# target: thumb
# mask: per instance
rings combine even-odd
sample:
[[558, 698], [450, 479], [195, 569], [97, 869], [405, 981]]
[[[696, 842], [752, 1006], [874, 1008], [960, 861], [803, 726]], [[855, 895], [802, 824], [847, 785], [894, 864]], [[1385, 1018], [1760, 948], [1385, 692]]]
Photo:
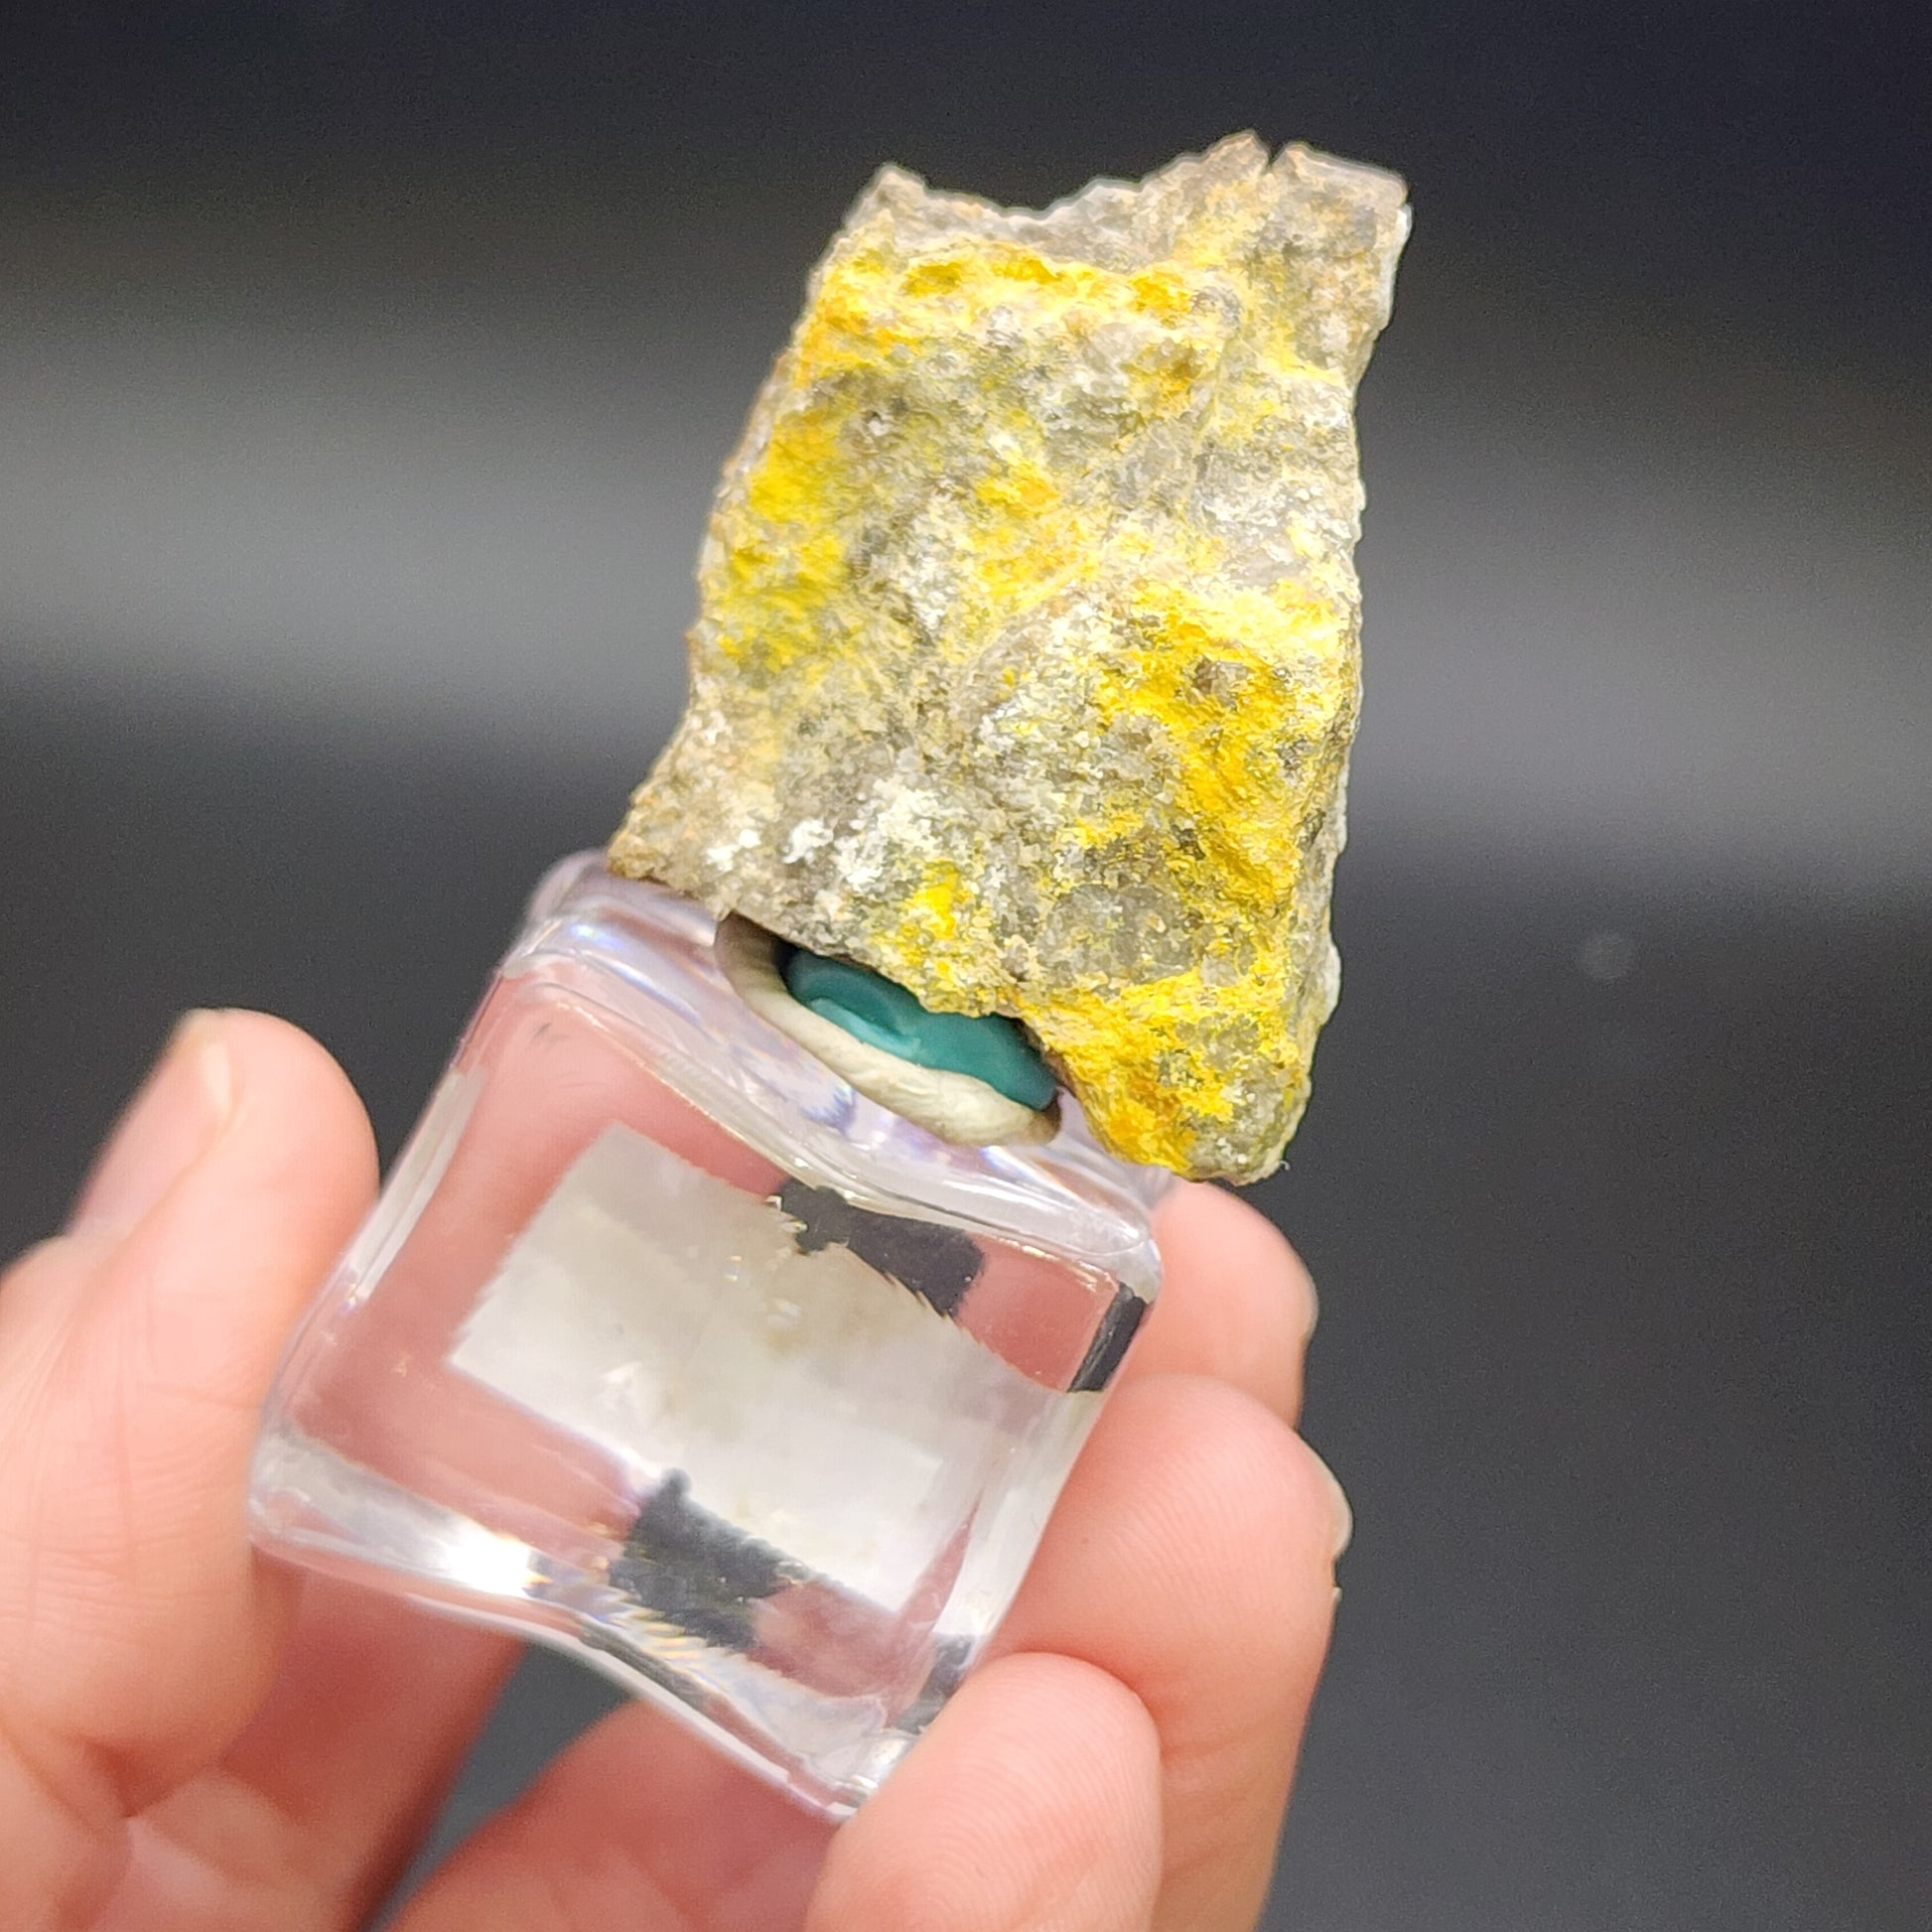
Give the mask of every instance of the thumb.
[[0, 1283], [0, 1924], [68, 1923], [114, 1881], [126, 1818], [220, 1753], [259, 1701], [290, 1609], [288, 1581], [251, 1557], [242, 1506], [257, 1410], [293, 1320], [365, 1208], [374, 1182], [369, 1131], [346, 1081], [320, 1047], [286, 1024], [251, 1014], [198, 1015], [184, 1023], [109, 1142], [66, 1234], [29, 1253]]

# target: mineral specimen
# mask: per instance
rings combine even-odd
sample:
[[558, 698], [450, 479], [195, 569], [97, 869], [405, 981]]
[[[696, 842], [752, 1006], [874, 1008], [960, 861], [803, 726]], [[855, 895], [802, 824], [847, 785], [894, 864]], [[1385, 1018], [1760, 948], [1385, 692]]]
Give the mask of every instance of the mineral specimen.
[[869, 965], [937, 1010], [1015, 1016], [1042, 1045], [1106, 1148], [1190, 1174], [1256, 1178], [1276, 1166], [1306, 1102], [1313, 1040], [1338, 992], [1327, 911], [1358, 694], [1358, 587], [1351, 560], [1361, 507], [1351, 396], [1387, 313], [1408, 211], [1396, 178], [1292, 145], [1275, 157], [1243, 135], [1132, 185], [1102, 181], [1040, 214], [938, 194], [893, 168], [876, 178], [813, 275], [806, 308], [726, 470], [703, 547], [687, 715], [610, 848], [617, 871], [656, 879], [806, 947]]

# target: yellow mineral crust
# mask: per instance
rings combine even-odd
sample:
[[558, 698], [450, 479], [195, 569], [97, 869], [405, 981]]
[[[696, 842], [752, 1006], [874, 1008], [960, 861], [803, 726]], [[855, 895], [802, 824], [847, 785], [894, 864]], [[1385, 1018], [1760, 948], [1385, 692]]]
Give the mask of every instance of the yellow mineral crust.
[[1254, 1178], [1275, 1167], [1306, 1102], [1313, 1043], [1338, 990], [1327, 908], [1358, 698], [1358, 594], [1352, 559], [1361, 506], [1352, 393], [1385, 316], [1408, 215], [1396, 178], [1291, 146], [1275, 157], [1244, 135], [1133, 185], [1102, 182], [1039, 215], [937, 195], [894, 169], [875, 180], [814, 274], [805, 311], [727, 468], [701, 555], [688, 712], [610, 849], [618, 871], [658, 879], [807, 946], [870, 964], [938, 1009], [1010, 1013], [1033, 1030], [1112, 1152], [1193, 1174]]

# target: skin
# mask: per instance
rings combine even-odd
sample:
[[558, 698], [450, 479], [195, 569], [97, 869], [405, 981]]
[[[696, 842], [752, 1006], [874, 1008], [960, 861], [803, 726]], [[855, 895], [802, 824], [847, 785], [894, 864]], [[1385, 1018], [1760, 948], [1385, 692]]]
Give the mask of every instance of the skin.
[[[512, 1642], [264, 1561], [247, 1545], [241, 1508], [255, 1416], [290, 1328], [374, 1195], [375, 1162], [366, 1120], [345, 1077], [317, 1044], [277, 1019], [230, 1012], [187, 1020], [104, 1148], [65, 1233], [22, 1256], [0, 1281], [0, 1923], [23, 1932], [330, 1932], [362, 1924], [420, 1839], [517, 1654]], [[842, 1830], [812, 1819], [641, 1704], [603, 1720], [436, 1872], [399, 1920], [414, 1932], [1237, 1932], [1254, 1924], [1330, 1620], [1347, 1510], [1329, 1473], [1293, 1431], [1315, 1301], [1305, 1271], [1267, 1222], [1224, 1192], [1189, 1186], [1163, 1211], [1168, 1284], [1066, 1492], [998, 1646], [876, 1799]]]

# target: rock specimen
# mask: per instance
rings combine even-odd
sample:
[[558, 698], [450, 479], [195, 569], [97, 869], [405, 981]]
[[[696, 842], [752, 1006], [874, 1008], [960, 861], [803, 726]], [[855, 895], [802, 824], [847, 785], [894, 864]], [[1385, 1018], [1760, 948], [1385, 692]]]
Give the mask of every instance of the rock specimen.
[[1351, 559], [1361, 509], [1351, 396], [1386, 315], [1408, 214], [1395, 177], [1291, 146], [1275, 157], [1243, 135], [1132, 185], [1102, 181], [1042, 213], [1004, 210], [886, 169], [861, 199], [813, 276], [806, 309], [727, 467], [701, 555], [687, 715], [610, 848], [618, 872], [654, 878], [807, 947], [867, 964], [938, 1010], [1013, 1015], [1039, 1040], [1109, 1150], [1191, 1174], [1254, 1178], [1275, 1167], [1306, 1102], [1312, 1045], [1338, 992], [1327, 910], [1358, 693], [1358, 589]]

